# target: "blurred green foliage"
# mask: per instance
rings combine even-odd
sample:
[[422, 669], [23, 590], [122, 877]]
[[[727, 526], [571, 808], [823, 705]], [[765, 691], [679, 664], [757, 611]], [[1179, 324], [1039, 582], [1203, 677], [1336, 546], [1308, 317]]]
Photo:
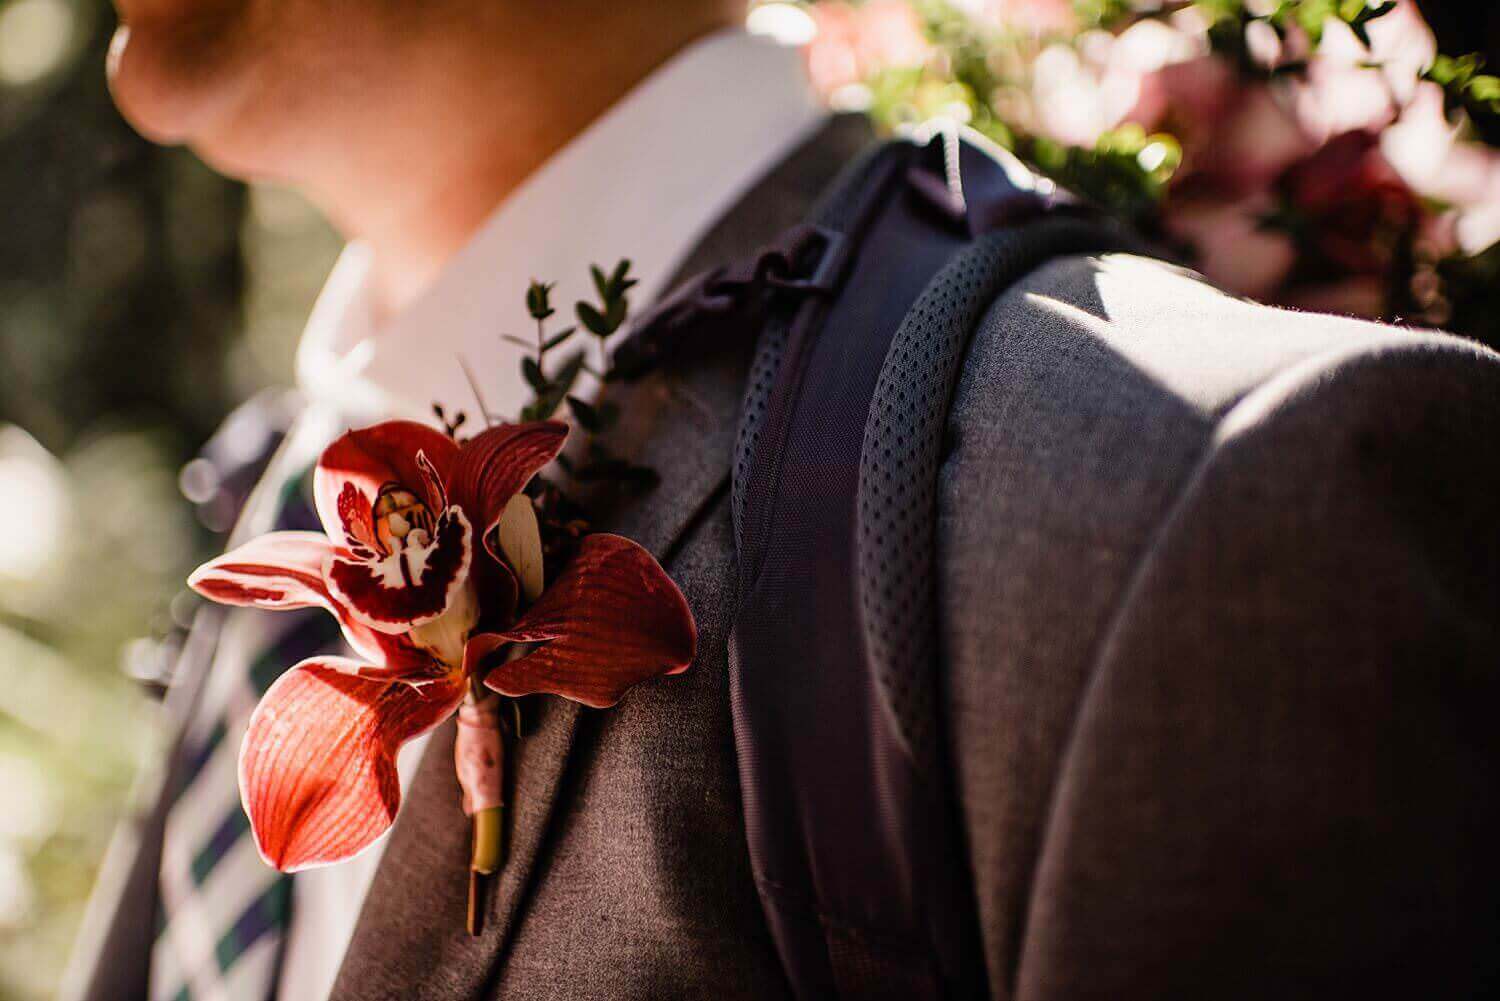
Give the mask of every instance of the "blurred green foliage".
[[156, 750], [158, 706], [129, 671], [150, 672], [170, 651], [162, 641], [191, 616], [195, 601], [181, 588], [185, 574], [217, 541], [178, 491], [178, 472], [235, 403], [263, 385], [289, 381], [292, 345], [338, 242], [303, 203], [282, 191], [248, 189], [219, 177], [186, 151], [154, 147], [134, 134], [108, 99], [103, 66], [115, 16], [106, 0], [0, 0], [0, 270], [0, 509], [8, 514], [0, 534], [0, 930], [0, 1001], [35, 1001], [53, 996], [101, 857], [136, 775]]

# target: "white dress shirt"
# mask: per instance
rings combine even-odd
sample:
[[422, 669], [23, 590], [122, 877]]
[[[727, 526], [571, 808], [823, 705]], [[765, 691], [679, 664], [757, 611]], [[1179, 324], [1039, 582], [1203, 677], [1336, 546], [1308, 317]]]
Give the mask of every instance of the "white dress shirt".
[[[306, 462], [339, 430], [340, 421], [403, 417], [431, 421], [432, 403], [466, 411], [476, 426], [481, 418], [459, 360], [475, 373], [490, 413], [512, 419], [529, 394], [518, 372], [520, 349], [502, 340], [502, 334], [534, 335], [522, 298], [530, 278], [554, 282], [555, 331], [570, 321], [574, 300], [593, 297], [587, 266], [629, 257], [640, 283], [631, 293], [637, 310], [651, 301], [709, 225], [758, 179], [812, 133], [826, 116], [807, 86], [797, 51], [733, 29], [699, 40], [657, 70], [541, 167], [497, 208], [418, 300], [388, 321], [376, 325], [370, 303], [371, 250], [357, 242], [346, 248], [314, 307], [299, 350], [296, 376], [310, 403], [281, 460], [289, 469]], [[333, 984], [383, 848], [383, 842], [344, 864], [302, 872], [295, 877], [291, 925], [278, 986], [280, 1001], [325, 1001]], [[398, 764], [406, 786], [426, 738], [405, 747]]]

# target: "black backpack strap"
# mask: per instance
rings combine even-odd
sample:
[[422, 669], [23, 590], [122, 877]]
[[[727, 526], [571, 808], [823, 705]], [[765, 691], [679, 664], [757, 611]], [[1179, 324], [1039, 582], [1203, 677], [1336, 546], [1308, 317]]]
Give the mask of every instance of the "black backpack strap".
[[1054, 255], [1121, 247], [1126, 238], [1093, 220], [1003, 152], [952, 130], [878, 147], [849, 167], [808, 219], [740, 265], [720, 267], [695, 278], [637, 322], [614, 362], [634, 372], [739, 335], [759, 337], [742, 410], [731, 492], [738, 562], [739, 606], [730, 639], [731, 702], [750, 858], [770, 929], [797, 997], [867, 1001], [979, 997], [987, 993], [972, 884], [939, 723], [933, 559], [936, 475], [946, 414], [967, 342], [983, 311], [1004, 287]]
[[1047, 192], [986, 151], [949, 133], [924, 144], [894, 143], [856, 167], [812, 222], [841, 236], [844, 272], [835, 291], [775, 312], [762, 338], [748, 389], [734, 487], [741, 594], [731, 642], [731, 697], [751, 860], [774, 939], [799, 998], [975, 998], [987, 993], [972, 884], [938, 720], [933, 559], [936, 473], [946, 412], [967, 340], [984, 310], [1004, 286], [1054, 254], [1106, 248], [1120, 243], [1105, 228], [1059, 210]]

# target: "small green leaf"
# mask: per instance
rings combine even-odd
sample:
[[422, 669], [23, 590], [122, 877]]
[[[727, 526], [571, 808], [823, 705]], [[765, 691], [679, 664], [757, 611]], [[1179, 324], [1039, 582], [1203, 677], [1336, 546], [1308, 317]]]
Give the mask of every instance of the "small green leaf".
[[1476, 75], [1469, 82], [1467, 91], [1472, 99], [1483, 102], [1491, 102], [1500, 101], [1500, 77], [1489, 75]]
[[1370, 6], [1366, 0], [1346, 0], [1351, 4], [1358, 2], [1358, 6], [1351, 19], [1352, 23], [1363, 25], [1386, 15], [1397, 7], [1395, 0], [1387, 0], [1375, 6]]
[[1425, 73], [1426, 78], [1447, 88], [1456, 86], [1462, 87], [1477, 70], [1478, 59], [1473, 53], [1460, 57], [1455, 57], [1439, 54]]
[[542, 351], [548, 351], [562, 344], [577, 331], [577, 326], [570, 326], [546, 339], [542, 346]]
[[523, 348], [529, 351], [535, 348], [535, 342], [515, 335], [507, 334], [503, 334], [501, 339], [507, 342]]
[[601, 301], [607, 301], [612, 287], [611, 279], [595, 264], [590, 266], [591, 275], [595, 289]]
[[543, 390], [538, 390], [534, 405], [536, 416], [529, 418], [535, 420], [550, 418], [562, 403], [575, 383], [584, 363], [583, 352], [576, 352], [566, 360]]
[[536, 320], [544, 320], [552, 315], [555, 311], [550, 305], [550, 292], [556, 283], [542, 283], [532, 279], [526, 293], [526, 305], [529, 313]]
[[591, 432], [598, 432], [602, 426], [601, 416], [598, 410], [585, 401], [569, 394], [566, 399], [569, 409], [580, 426]]
[[628, 276], [632, 261], [623, 258], [617, 265], [609, 280], [610, 295], [604, 297], [606, 302], [622, 299], [629, 290], [638, 284], [637, 280]]
[[623, 298], [617, 298], [610, 302], [605, 317], [610, 326], [610, 334], [620, 327], [626, 318], [628, 306], [627, 300]]
[[[1387, 0], [1377, 6], [1371, 7], [1363, 0], [1346, 0], [1345, 7], [1340, 13], [1349, 24], [1352, 31], [1367, 48], [1372, 46], [1367, 27], [1370, 22], [1391, 12], [1397, 5], [1395, 0]], [[1354, 4], [1358, 5], [1350, 16], [1344, 12]]]
[[605, 317], [594, 306], [581, 301], [576, 304], [576, 311], [579, 321], [592, 333], [600, 337], [606, 337], [612, 331]]
[[521, 361], [521, 369], [523, 377], [528, 384], [537, 394], [541, 394], [548, 389], [548, 380], [535, 359], [527, 355]]

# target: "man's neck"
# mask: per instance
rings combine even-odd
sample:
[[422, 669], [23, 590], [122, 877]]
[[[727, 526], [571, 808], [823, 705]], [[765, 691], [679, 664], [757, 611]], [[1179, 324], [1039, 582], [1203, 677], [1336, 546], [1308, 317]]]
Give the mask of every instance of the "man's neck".
[[587, 31], [557, 32], [555, 25], [502, 53], [459, 49], [429, 63], [428, 79], [406, 81], [413, 99], [404, 107], [370, 108], [358, 128], [357, 157], [344, 157], [302, 185], [348, 238], [364, 240], [372, 249], [371, 295], [378, 316], [392, 315], [421, 295], [485, 219], [525, 179], [657, 67], [704, 34], [724, 26], [724, 21], [707, 19], [701, 24], [648, 24], [638, 17], [621, 17], [617, 23], [591, 25]]

